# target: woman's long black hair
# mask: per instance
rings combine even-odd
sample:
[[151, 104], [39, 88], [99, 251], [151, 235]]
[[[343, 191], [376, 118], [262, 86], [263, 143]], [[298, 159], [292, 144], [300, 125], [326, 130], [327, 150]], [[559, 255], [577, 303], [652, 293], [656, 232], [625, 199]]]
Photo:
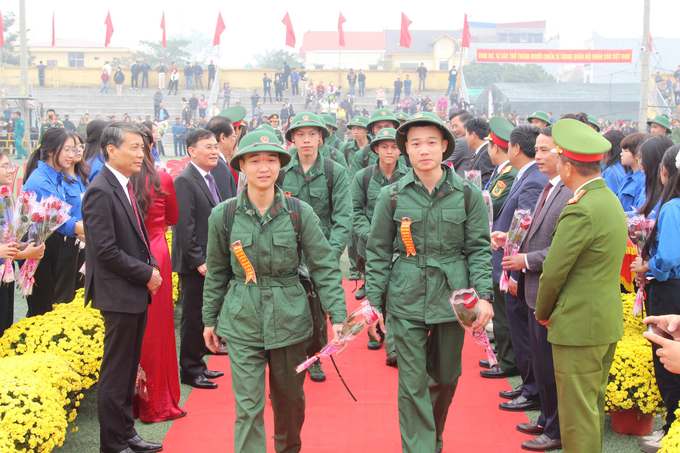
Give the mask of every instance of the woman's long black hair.
[[163, 195], [168, 195], [162, 191], [160, 177], [157, 172], [154, 165], [154, 158], [152, 154], [151, 148], [153, 144], [153, 132], [142, 123], [134, 123], [142, 132], [142, 137], [144, 144], [144, 158], [140, 172], [134, 174], [130, 177], [138, 207], [144, 219], [148, 217], [148, 209], [153, 203], [154, 198]]
[[[88, 182], [90, 171], [90, 165], [85, 159], [85, 154], [83, 150], [83, 156], [80, 162], [76, 163], [74, 167], [74, 171], [80, 178], [83, 183], [86, 187], [90, 184]], [[84, 145], [84, 141], [82, 137], [75, 132], [71, 131], [69, 133], [74, 140], [76, 146]], [[68, 173], [68, 169], [61, 169], [64, 174], [64, 180], [70, 183], [76, 182], [72, 180]]]
[[102, 133], [109, 123], [103, 120], [93, 120], [88, 123], [86, 131], [85, 149], [83, 157], [83, 160], [89, 163], [93, 160], [94, 157], [98, 157], [102, 155], [102, 152], [100, 142]]
[[24, 181], [28, 181], [31, 174], [38, 166], [38, 161], [46, 161], [51, 153], [53, 156], [54, 162], [57, 162], [60, 154], [66, 141], [71, 138], [70, 132], [62, 128], [50, 128], [45, 131], [41, 138], [40, 146], [34, 150], [28, 160], [24, 176]]
[[642, 168], [645, 175], [646, 202], [637, 213], [649, 216], [661, 198], [663, 187], [659, 177], [659, 168], [666, 151], [674, 145], [673, 141], [668, 137], [664, 135], [656, 135], [649, 138], [642, 143], [639, 150], [642, 164]]

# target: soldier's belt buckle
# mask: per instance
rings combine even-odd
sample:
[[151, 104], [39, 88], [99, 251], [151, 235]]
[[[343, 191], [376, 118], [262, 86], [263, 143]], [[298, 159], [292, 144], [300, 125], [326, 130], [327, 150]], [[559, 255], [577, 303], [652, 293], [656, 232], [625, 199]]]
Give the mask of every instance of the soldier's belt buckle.
[[262, 288], [269, 288], [270, 286], [270, 277], [268, 276], [259, 276], [259, 286]]
[[426, 267], [427, 257], [427, 256], [420, 255], [416, 255], [416, 262], [417, 266], [422, 268]]

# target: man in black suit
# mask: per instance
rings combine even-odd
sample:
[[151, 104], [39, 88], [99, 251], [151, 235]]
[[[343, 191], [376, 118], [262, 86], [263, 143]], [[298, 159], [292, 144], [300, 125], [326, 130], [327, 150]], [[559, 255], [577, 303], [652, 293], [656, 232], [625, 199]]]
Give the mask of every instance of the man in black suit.
[[466, 136], [464, 124], [469, 120], [473, 118], [471, 114], [464, 110], [456, 109], [451, 112], [450, 119], [451, 129], [456, 139], [456, 144], [454, 152], [451, 157], [443, 163], [452, 163], [455, 172], [464, 179], [465, 171], [469, 170], [475, 155], [475, 150], [469, 147], [465, 138]]
[[231, 120], [225, 117], [214, 116], [206, 125], [206, 129], [212, 132], [215, 136], [219, 147], [220, 153], [218, 163], [210, 172], [214, 177], [217, 188], [223, 200], [235, 197], [237, 194], [237, 182], [228, 163], [237, 150], [237, 143], [238, 135], [235, 131]]
[[474, 157], [471, 160], [469, 170], [476, 170], [481, 171], [482, 187], [485, 187], [495, 168], [488, 153], [488, 142], [486, 139], [490, 132], [487, 120], [479, 118], [470, 118], [464, 125], [466, 133], [465, 138], [469, 147], [475, 151]]
[[186, 140], [186, 144], [191, 160], [187, 167], [174, 181], [180, 217], [173, 229], [172, 250], [172, 270], [179, 275], [182, 316], [180, 330], [180, 373], [182, 382], [197, 388], [208, 389], [217, 388], [217, 384], [208, 379], [224, 376], [222, 372], [208, 370], [203, 358], [208, 351], [203, 340], [202, 303], [204, 279], [206, 272], [206, 253], [208, 233], [208, 219], [213, 208], [222, 201], [213, 176], [210, 172], [219, 162], [219, 147], [213, 133], [205, 129], [199, 129], [189, 134]]
[[83, 222], [88, 224], [84, 229], [87, 244], [86, 253], [87, 266], [85, 288], [85, 301], [101, 311], [105, 325], [104, 351], [98, 386], [98, 414], [100, 426], [100, 449], [102, 453], [158, 452], [162, 450], [162, 445], [143, 441], [135, 431], [132, 404], [148, 310], [152, 295], [158, 290], [162, 281], [159, 270], [149, 248], [149, 239], [143, 222], [139, 215], [135, 198], [129, 179], [132, 174], [140, 171], [144, 157], [142, 132], [132, 124], [114, 123], [103, 129], [101, 145], [106, 163], [100, 174], [89, 186], [82, 201]]

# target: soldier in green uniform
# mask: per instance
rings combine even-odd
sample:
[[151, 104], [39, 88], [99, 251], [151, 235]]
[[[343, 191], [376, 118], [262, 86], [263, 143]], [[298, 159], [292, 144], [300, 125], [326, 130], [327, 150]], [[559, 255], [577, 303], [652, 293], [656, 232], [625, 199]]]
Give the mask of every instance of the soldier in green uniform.
[[534, 125], [540, 129], [542, 129], [550, 125], [551, 125], [551, 120], [550, 115], [546, 112], [540, 110], [535, 112], [527, 118], [530, 124]]
[[[320, 220], [322, 231], [329, 242], [335, 258], [338, 263], [349, 239], [351, 220], [351, 201], [346, 169], [331, 159], [323, 157], [318, 150], [319, 140], [328, 136], [328, 130], [318, 117], [312, 113], [302, 112], [295, 116], [290, 127], [286, 132], [286, 139], [295, 145], [298, 152], [291, 157], [291, 161], [281, 169], [277, 184], [286, 192], [310, 205]], [[310, 301], [314, 324], [313, 334], [307, 345], [307, 356], [312, 356], [321, 350], [327, 342], [327, 325], [326, 316], [316, 297], [312, 297]], [[321, 366], [321, 361], [317, 361], [309, 368], [310, 378], [316, 382], [323, 382], [326, 378]]]
[[[373, 112], [367, 126], [367, 130], [374, 138], [380, 130], [386, 128], [398, 128], [400, 124], [393, 112], [388, 109], [378, 109]], [[371, 165], [375, 165], [378, 157], [374, 150], [370, 146], [366, 145], [359, 151], [354, 154], [350, 167], [350, 180], [353, 179], [354, 175], [361, 169]], [[400, 157], [403, 164], [404, 162], [403, 157]]]
[[[489, 155], [493, 163], [496, 167], [485, 189], [489, 190], [492, 201], [494, 217], [495, 219], [511, 189], [518, 172], [510, 163], [508, 156], [509, 139], [514, 126], [507, 119], [500, 117], [494, 117], [489, 120], [490, 135], [486, 138], [489, 142]], [[498, 320], [498, 313], [496, 311], [494, 323]]]
[[42, 139], [43, 133], [47, 130], [55, 127], [60, 128], [64, 128], [63, 124], [56, 118], [56, 114], [53, 108], [46, 111], [47, 117], [45, 121], [41, 126], [39, 133], [39, 145]]
[[647, 123], [650, 128], [652, 135], [670, 135], [672, 130], [670, 121], [667, 116], [661, 115], [657, 115], [656, 117], [647, 121]]
[[277, 134], [276, 135], [277, 130], [269, 124], [260, 124], [256, 129], [256, 130], [265, 131], [269, 132], [273, 134], [277, 137], [277, 140], [280, 145], [283, 145], [283, 143], [279, 138]]
[[234, 452], [266, 452], [266, 440], [263, 416], [265, 404], [265, 372], [268, 365], [271, 403], [274, 412], [275, 450], [279, 452], [298, 452], [302, 449], [300, 435], [305, 416], [304, 373], [297, 375], [294, 367], [306, 360], [305, 341], [311, 334], [312, 320], [308, 303], [298, 273], [302, 252], [312, 277], [316, 280], [324, 308], [330, 315], [336, 340], [347, 315], [338, 263], [321, 229], [319, 219], [307, 203], [287, 197], [275, 184], [281, 166], [290, 160], [289, 154], [278, 144], [275, 134], [265, 131], [255, 131], [242, 138], [239, 151], [231, 160], [229, 166], [245, 174], [249, 184], [239, 195], [218, 205], [210, 214], [207, 251], [207, 269], [203, 298], [204, 338], [209, 349], [214, 352], [219, 348], [218, 335], [226, 339], [229, 348], [233, 389], [237, 416], [234, 429]]
[[[465, 332], [457, 321], [449, 300], [454, 290], [474, 287], [480, 296], [480, 316], [474, 325], [474, 329], [483, 329], [492, 317], [492, 277], [489, 219], [481, 190], [464, 181], [442, 162], [454, 152], [455, 142], [451, 133], [436, 115], [423, 111], [399, 127], [396, 137], [400, 152], [409, 154], [413, 167], [399, 182], [383, 188], [376, 204], [366, 250], [367, 262], [367, 298], [376, 309], [380, 310], [381, 301], [386, 297], [391, 329], [394, 335], [399, 372], [398, 401], [402, 448], [404, 452], [441, 452], [443, 445], [442, 435], [448, 412], [461, 372], [461, 353]], [[400, 254], [392, 265], [395, 240]], [[371, 331], [375, 339], [376, 329], [373, 325]]]
[[548, 341], [552, 344], [560, 417], [560, 427], [563, 451], [596, 453], [602, 451], [605, 397], [609, 371], [612, 364], [617, 343], [623, 335], [623, 318], [620, 288], [620, 271], [627, 243], [627, 221], [622, 207], [600, 176], [600, 158], [612, 147], [609, 142], [586, 124], [572, 119], [561, 119], [554, 124], [552, 132], [559, 156], [558, 171], [564, 184], [575, 193], [560, 215], [553, 237], [553, 241], [544, 263], [539, 286], [535, 313], [536, 319], [548, 328]]
[[[320, 116], [324, 121], [326, 125], [329, 130], [330, 136], [324, 141], [329, 147], [337, 149], [341, 154], [345, 155], [345, 149], [348, 145], [348, 143], [342, 141], [337, 137], [336, 133], [338, 129], [337, 123], [333, 117], [329, 114], [324, 114]], [[348, 168], [348, 165], [345, 167]]]
[[[343, 154], [339, 152], [336, 148], [331, 147], [326, 144], [326, 139], [319, 135], [319, 140], [318, 151], [322, 157], [330, 159], [347, 169], [348, 167], [346, 160]], [[324, 125], [329, 133], [330, 135], [331, 131], [330, 128], [326, 126], [326, 122], [319, 116], [309, 112], [304, 113], [319, 123]], [[291, 157], [297, 154], [297, 148], [293, 145], [289, 150]]]
[[[366, 245], [369, 236], [375, 204], [382, 188], [399, 180], [406, 174], [407, 169], [398, 159], [400, 152], [396, 143], [396, 130], [391, 128], [381, 129], [370, 145], [377, 153], [379, 158], [375, 165], [369, 166], [357, 172], [351, 186], [351, 190], [353, 202], [353, 226], [352, 231], [359, 255], [365, 264], [366, 256]], [[386, 362], [387, 366], [396, 366], [396, 353], [394, 349], [394, 339], [391, 331], [388, 327], [385, 340]], [[368, 349], [377, 351], [381, 346], [381, 341], [369, 336]], [[386, 324], [389, 325], [389, 317], [386, 317]], [[363, 284], [361, 290], [365, 290]]]
[[368, 118], [360, 115], [357, 115], [348, 122], [347, 125], [348, 130], [352, 133], [353, 139], [345, 149], [345, 156], [348, 164], [352, 164], [354, 155], [369, 144], [372, 138], [368, 134]]
[[402, 111], [399, 111], [395, 116], [399, 122], [400, 125], [407, 121], [410, 117], [408, 114]]
[[275, 131], [275, 134], [281, 143], [283, 143], [283, 135], [280, 129], [279, 128], [279, 115], [277, 114], [272, 114], [267, 118], [269, 122], [269, 125], [273, 127]]

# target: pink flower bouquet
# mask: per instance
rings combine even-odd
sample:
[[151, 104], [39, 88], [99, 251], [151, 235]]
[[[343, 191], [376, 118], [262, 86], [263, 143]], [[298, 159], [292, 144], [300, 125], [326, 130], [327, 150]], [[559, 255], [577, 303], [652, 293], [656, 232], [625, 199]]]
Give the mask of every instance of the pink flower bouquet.
[[[645, 245], [655, 224], [655, 220], [646, 218], [644, 215], [635, 215], [627, 219], [629, 234], [632, 242], [636, 245], [638, 252], [638, 256], [641, 256], [641, 252]], [[645, 296], [645, 280], [643, 280], [638, 287], [632, 313], [633, 316], [637, 316], [642, 314]]]
[[[30, 227], [32, 223], [31, 219], [32, 211], [36, 203], [36, 196], [34, 193], [20, 192], [15, 201], [8, 187], [3, 187], [0, 191], [0, 197], [2, 200], [0, 219], [0, 224], [2, 224], [2, 240], [4, 243], [11, 242], [20, 242]], [[0, 267], [0, 277], [2, 281], [8, 283], [14, 281], [15, 278], [11, 259], [5, 259]]]
[[461, 289], [453, 292], [452, 296], [449, 301], [451, 304], [458, 321], [463, 328], [471, 333], [476, 343], [484, 347], [487, 354], [490, 365], [492, 366], [497, 364], [497, 360], [495, 355], [492, 350], [486, 330], [476, 331], [471, 328], [479, 317], [479, 308], [477, 304], [479, 300], [478, 296], [475, 290], [471, 288], [469, 289]]
[[[516, 209], [514, 213], [513, 219], [510, 226], [504, 252], [504, 257], [515, 255], [519, 252], [520, 246], [522, 241], [528, 232], [531, 224], [532, 217], [529, 210]], [[507, 292], [509, 284], [508, 276], [506, 271], [503, 270], [500, 283], [500, 290]]]

